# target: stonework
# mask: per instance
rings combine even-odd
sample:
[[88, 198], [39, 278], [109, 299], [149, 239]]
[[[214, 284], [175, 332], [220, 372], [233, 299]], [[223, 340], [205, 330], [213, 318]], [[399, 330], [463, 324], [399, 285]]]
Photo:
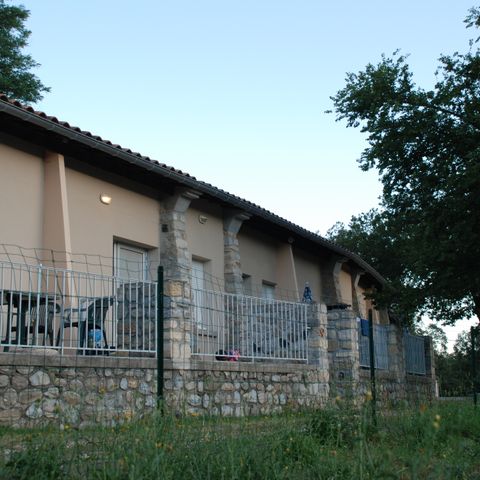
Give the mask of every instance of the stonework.
[[188, 247], [186, 231], [186, 212], [192, 200], [199, 198], [198, 192], [185, 189], [178, 189], [174, 195], [164, 202], [163, 209], [160, 215], [161, 234], [160, 262], [164, 269], [165, 280], [164, 285], [165, 318], [164, 327], [164, 346], [165, 358], [172, 360], [180, 368], [188, 366], [191, 355], [191, 334], [192, 326], [191, 322], [192, 312], [191, 276], [192, 260]]
[[[0, 425], [12, 425], [18, 427], [39, 426], [54, 422], [64, 426], [83, 427], [97, 423], [115, 425], [146, 414], [156, 409], [156, 361], [152, 359], [103, 358], [95, 357], [85, 358], [16, 354], [0, 354], [0, 373], [2, 381], [0, 385]], [[256, 365], [248, 363], [228, 363], [194, 362], [188, 370], [172, 369], [171, 361], [165, 370], [164, 395], [167, 408], [179, 415], [197, 414], [237, 416], [273, 413], [303, 407], [322, 407], [328, 400], [328, 373], [306, 365]]]
[[156, 318], [156, 284], [152, 282], [130, 282], [120, 286], [117, 291], [117, 297], [119, 301], [117, 308], [117, 348], [126, 349], [134, 352], [140, 350], [155, 350], [156, 326], [155, 322]]
[[357, 321], [353, 311], [345, 309], [339, 309], [328, 312], [328, 352], [330, 376], [330, 384], [333, 396], [339, 395], [343, 397], [351, 397], [355, 395], [358, 387], [360, 366], [359, 357], [358, 330]]
[[226, 211], [223, 223], [224, 243], [224, 267], [225, 287], [226, 293], [243, 294], [243, 283], [240, 256], [239, 244], [237, 236], [243, 222], [249, 218], [249, 215], [239, 211]]
[[[359, 337], [357, 320], [353, 311], [348, 309], [340, 309], [328, 311], [328, 348], [330, 379], [330, 390], [332, 396], [351, 397], [361, 402], [364, 397], [372, 388], [369, 368], [360, 366], [359, 355]], [[405, 369], [405, 353], [403, 329], [393, 324], [383, 326], [387, 331], [388, 371], [376, 368], [375, 372], [376, 380], [377, 398], [380, 403], [386, 404], [398, 401], [429, 401], [436, 397], [436, 388], [433, 353], [430, 337], [425, 337], [426, 353], [426, 375], [409, 375]]]

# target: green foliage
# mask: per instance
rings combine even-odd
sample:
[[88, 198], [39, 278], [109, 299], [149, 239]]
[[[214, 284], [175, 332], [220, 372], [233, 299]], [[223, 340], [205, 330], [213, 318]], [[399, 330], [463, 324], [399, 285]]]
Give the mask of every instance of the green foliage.
[[29, 15], [29, 11], [22, 6], [10, 6], [5, 3], [5, 0], [0, 0], [0, 91], [10, 97], [27, 102], [36, 102], [42, 99], [42, 92], [47, 92], [51, 89], [44, 86], [40, 80], [30, 70], [40, 65], [29, 55], [21, 52], [26, 47], [28, 43], [28, 38], [31, 32], [25, 28], [25, 22]]
[[[346, 120], [348, 127], [360, 127], [368, 136], [368, 146], [361, 155], [359, 162], [363, 170], [378, 169], [383, 185], [382, 210], [368, 219], [379, 242], [383, 236], [395, 267], [400, 275], [402, 303], [413, 304], [417, 313], [424, 313], [435, 319], [452, 323], [459, 319], [480, 314], [480, 276], [475, 274], [480, 267], [480, 52], [472, 41], [466, 54], [441, 55], [437, 72], [437, 81], [433, 89], [425, 90], [415, 84], [405, 56], [395, 52], [391, 59], [383, 56], [379, 64], [368, 64], [363, 72], [347, 74], [346, 85], [332, 99], [338, 120]], [[472, 8], [466, 25], [478, 27], [480, 12]], [[386, 263], [382, 260], [378, 265], [372, 262], [381, 272]], [[358, 217], [353, 223], [362, 222]]]
[[[471, 348], [472, 348], [471, 336], [469, 331], [464, 331], [458, 335], [452, 354], [445, 352], [436, 354], [435, 362], [437, 379], [441, 396], [462, 396], [471, 395], [473, 391], [473, 380]], [[480, 337], [476, 336], [475, 342], [476, 356], [477, 384], [480, 384], [478, 376], [480, 373]]]
[[406, 323], [412, 322], [421, 299], [421, 294], [412, 281], [410, 270], [402, 254], [406, 249], [404, 244], [408, 241], [389, 219], [386, 213], [378, 209], [373, 209], [365, 213], [352, 217], [348, 225], [338, 222], [327, 232], [327, 238], [358, 254], [362, 258], [377, 269], [389, 283], [383, 290], [371, 293], [372, 297], [378, 307], [388, 307], [391, 313], [399, 317]]
[[0, 477], [13, 480], [28, 479], [149, 479], [153, 478], [172, 479], [328, 479], [430, 478], [441, 479], [476, 478], [480, 451], [480, 417], [470, 404], [456, 402], [430, 407], [422, 406], [379, 412], [377, 429], [371, 429], [368, 405], [357, 409], [340, 404], [322, 410], [286, 415], [240, 419], [151, 417], [112, 428], [98, 426], [81, 430], [58, 431], [54, 429], [23, 431], [8, 429], [0, 432]]
[[447, 353], [447, 349], [448, 339], [446, 334], [440, 326], [436, 324], [430, 324], [425, 326], [422, 322], [422, 324], [416, 326], [415, 332], [417, 335], [428, 336], [432, 338], [434, 351], [437, 356], [446, 355]]

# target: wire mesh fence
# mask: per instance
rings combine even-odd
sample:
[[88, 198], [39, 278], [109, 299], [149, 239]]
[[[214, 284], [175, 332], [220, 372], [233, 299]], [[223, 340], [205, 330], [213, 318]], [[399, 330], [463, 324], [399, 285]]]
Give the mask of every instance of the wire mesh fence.
[[192, 354], [204, 357], [213, 357], [219, 360], [251, 360], [283, 360], [308, 361], [307, 334], [308, 336], [307, 307], [305, 303], [283, 301], [196, 289], [192, 289], [193, 326], [192, 331]]
[[134, 281], [118, 277], [22, 263], [0, 262], [0, 331], [5, 352], [12, 348], [44, 348], [93, 355], [106, 355], [119, 352], [136, 353], [155, 353], [156, 346], [157, 302], [155, 282]]
[[422, 375], [426, 374], [425, 340], [424, 337], [413, 335], [406, 331], [404, 334], [405, 363], [407, 373]]
[[[257, 289], [259, 296], [226, 292], [225, 280], [205, 272], [201, 273], [184, 265], [175, 265], [178, 275], [165, 279], [165, 294], [160, 297], [155, 275], [144, 271], [143, 266], [122, 264], [121, 274], [114, 275], [115, 263], [100, 257], [84, 258], [82, 263], [79, 256], [72, 256], [71, 269], [64, 268], [61, 252], [54, 255], [54, 261], [43, 263], [45, 252], [19, 252], [16, 256], [10, 251], [0, 261], [0, 328], [3, 351], [0, 355], [0, 424], [31, 428], [52, 424], [61, 428], [87, 431], [102, 425], [117, 429], [155, 417], [159, 398], [159, 384], [163, 391], [161, 405], [167, 405], [169, 413], [179, 418], [206, 415], [210, 418], [256, 416], [307, 408], [318, 409], [328, 403], [330, 393], [329, 374], [327, 311], [323, 305], [322, 326], [314, 314], [318, 305], [301, 301], [299, 292], [283, 292], [279, 289]], [[165, 348], [160, 369], [156, 350], [160, 344]], [[165, 329], [164, 343], [158, 327], [160, 323]], [[341, 301], [342, 312], [350, 307]]]
[[[374, 349], [374, 362], [376, 369], [384, 370], [388, 370], [389, 366], [388, 349], [388, 327], [381, 325], [373, 325]], [[360, 366], [370, 368], [370, 340], [368, 336], [368, 332], [365, 332], [365, 328], [362, 328], [361, 322], [358, 322], [359, 350]]]

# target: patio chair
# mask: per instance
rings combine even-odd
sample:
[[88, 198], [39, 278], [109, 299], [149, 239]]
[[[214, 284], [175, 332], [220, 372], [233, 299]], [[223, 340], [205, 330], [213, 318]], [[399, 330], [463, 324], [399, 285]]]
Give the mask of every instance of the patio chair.
[[[64, 328], [78, 328], [78, 341], [79, 353], [83, 353], [90, 355], [103, 354], [103, 352], [108, 352], [109, 347], [105, 331], [105, 325], [107, 312], [114, 302], [115, 298], [111, 296], [109, 297], [102, 297], [91, 299], [82, 300], [78, 308], [69, 308], [65, 310], [64, 318], [61, 324], [57, 337], [57, 346], [64, 343]], [[96, 344], [96, 331], [101, 331], [101, 337], [104, 343], [99, 348]], [[89, 338], [93, 338], [93, 345], [89, 347]], [[78, 321], [73, 321], [74, 314], [78, 317]]]
[[[29, 334], [33, 336], [31, 345], [37, 345], [37, 335], [44, 335], [43, 344], [44, 347], [47, 343], [48, 338], [52, 347], [54, 344], [54, 335], [53, 330], [55, 313], [59, 313], [60, 307], [56, 304], [42, 304], [39, 306], [33, 306], [28, 313], [28, 316], [30, 320], [29, 325], [24, 327], [24, 332], [25, 340], [28, 344], [28, 339], [27, 335]], [[11, 328], [11, 332], [18, 332], [18, 326], [14, 324]]]

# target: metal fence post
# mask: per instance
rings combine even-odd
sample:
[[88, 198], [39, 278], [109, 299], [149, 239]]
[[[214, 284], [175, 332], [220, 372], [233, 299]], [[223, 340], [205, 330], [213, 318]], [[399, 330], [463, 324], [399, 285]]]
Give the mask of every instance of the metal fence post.
[[375, 367], [375, 362], [374, 339], [373, 314], [371, 308], [368, 313], [369, 329], [369, 341], [370, 365], [371, 387], [371, 391], [372, 397], [371, 401], [372, 411], [372, 419], [375, 426], [377, 425], [376, 418], [376, 390]]
[[472, 375], [473, 393], [473, 398], [474, 406], [477, 406], [477, 383], [476, 360], [476, 328], [472, 326], [470, 330], [471, 342], [471, 371]]
[[163, 398], [164, 376], [164, 271], [162, 266], [158, 266], [157, 283], [157, 357], [157, 408], [160, 408], [162, 415], [163, 413]]

